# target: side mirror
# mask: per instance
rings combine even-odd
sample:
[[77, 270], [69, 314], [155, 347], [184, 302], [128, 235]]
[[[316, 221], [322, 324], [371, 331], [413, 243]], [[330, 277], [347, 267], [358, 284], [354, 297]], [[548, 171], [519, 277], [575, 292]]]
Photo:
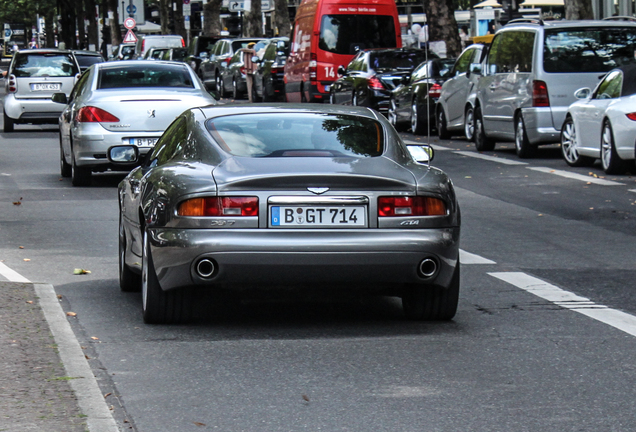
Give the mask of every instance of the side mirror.
[[206, 51], [200, 53], [200, 58], [204, 60], [209, 58], [209, 56], [208, 52], [204, 52]]
[[346, 71], [347, 70], [343, 67], [345, 66], [340, 65], [337, 69], [337, 73], [340, 75], [344, 75]]
[[466, 73], [466, 76], [469, 77], [471, 73], [473, 73], [477, 75], [482, 75], [482, 65], [479, 63], [474, 63], [470, 64], [469, 68]]
[[408, 84], [410, 82], [411, 76], [409, 75], [405, 75], [400, 78], [400, 83], [404, 85]]
[[65, 93], [55, 93], [51, 96], [51, 100], [55, 103], [58, 103], [66, 105], [67, 103], [68, 105], [68, 99]]
[[574, 96], [578, 99], [585, 99], [589, 97], [591, 93], [591, 90], [588, 88], [581, 88], [577, 90], [576, 90], [574, 94]]
[[412, 158], [418, 163], [423, 163], [421, 164], [429, 163], [433, 160], [434, 156], [434, 151], [432, 147], [427, 145], [407, 145], [407, 148]]
[[119, 145], [110, 147], [107, 152], [108, 160], [114, 164], [127, 165], [134, 164], [138, 162], [139, 158], [139, 151], [136, 146], [126, 145]]

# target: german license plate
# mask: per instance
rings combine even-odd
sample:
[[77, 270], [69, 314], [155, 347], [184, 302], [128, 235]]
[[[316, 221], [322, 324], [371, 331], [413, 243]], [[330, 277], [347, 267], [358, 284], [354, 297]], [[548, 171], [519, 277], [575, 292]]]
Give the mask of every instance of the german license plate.
[[140, 147], [153, 147], [156, 143], [159, 138], [155, 137], [156, 138], [128, 138], [128, 144], [133, 145]]
[[272, 206], [270, 209], [270, 222], [272, 227], [302, 227], [306, 228], [317, 227], [366, 227], [366, 207], [362, 206], [340, 206], [336, 207], [330, 206]]
[[60, 83], [32, 83], [31, 86], [31, 90], [34, 91], [58, 91], [62, 88]]

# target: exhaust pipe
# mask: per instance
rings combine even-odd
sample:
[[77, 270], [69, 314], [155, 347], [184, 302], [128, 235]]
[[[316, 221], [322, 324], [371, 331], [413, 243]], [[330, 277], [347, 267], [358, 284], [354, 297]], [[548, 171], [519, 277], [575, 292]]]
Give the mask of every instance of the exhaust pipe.
[[216, 266], [213, 260], [206, 258], [202, 258], [197, 264], [195, 268], [197, 275], [203, 278], [207, 278], [211, 277], [214, 273], [216, 269]]
[[420, 263], [418, 269], [421, 276], [425, 278], [429, 278], [433, 276], [437, 273], [438, 268], [438, 264], [434, 259], [430, 258], [424, 258]]

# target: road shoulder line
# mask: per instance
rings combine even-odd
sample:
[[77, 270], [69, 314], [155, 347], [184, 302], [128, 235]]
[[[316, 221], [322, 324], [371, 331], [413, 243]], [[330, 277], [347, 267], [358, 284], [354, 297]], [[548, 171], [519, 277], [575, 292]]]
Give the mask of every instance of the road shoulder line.
[[595, 184], [607, 186], [624, 186], [625, 184], [596, 177], [574, 173], [562, 170], [544, 167], [527, 167], [528, 169], [536, 171], [555, 175], [571, 179], [578, 180]]
[[88, 427], [91, 432], [118, 432], [119, 429], [101, 393], [97, 381], [62, 309], [52, 285], [48, 284], [34, 283], [34, 287], [46, 320], [54, 337], [61, 358], [69, 377], [76, 378], [68, 380], [70, 385], [77, 397], [80, 408], [85, 415]]

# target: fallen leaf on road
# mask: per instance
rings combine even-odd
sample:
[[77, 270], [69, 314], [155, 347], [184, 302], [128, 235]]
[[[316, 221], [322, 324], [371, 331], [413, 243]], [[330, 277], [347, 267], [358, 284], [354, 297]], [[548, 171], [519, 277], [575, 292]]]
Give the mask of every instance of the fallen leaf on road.
[[58, 299], [62, 299], [62, 295], [58, 294], [57, 297]]
[[33, 301], [26, 301], [26, 303], [31, 304], [33, 304]]
[[92, 273], [88, 270], [78, 268], [74, 269], [74, 271], [75, 276], [76, 275], [88, 274]]
[[24, 246], [19, 246], [19, 249], [24, 249]]
[[94, 336], [90, 338], [93, 340], [99, 340], [99, 338], [98, 337], [94, 337]]
[[206, 424], [205, 423], [197, 422], [193, 422], [196, 426], [203, 427], [201, 426], [206, 426]]
[[23, 259], [23, 261], [28, 262], [32, 260], [30, 259], [27, 258]]
[[106, 394], [105, 393], [104, 398], [105, 398], [111, 395], [113, 393], [110, 392]]
[[304, 395], [302, 395], [302, 397], [305, 401], [309, 402], [309, 400], [310, 400], [308, 396]]
[[66, 315], [68, 316], [75, 317], [77, 314], [74, 312], [67, 312]]
[[21, 202], [23, 198], [21, 196], [20, 199], [17, 201], [13, 202], [13, 206], [14, 205], [18, 206], [21, 205]]

